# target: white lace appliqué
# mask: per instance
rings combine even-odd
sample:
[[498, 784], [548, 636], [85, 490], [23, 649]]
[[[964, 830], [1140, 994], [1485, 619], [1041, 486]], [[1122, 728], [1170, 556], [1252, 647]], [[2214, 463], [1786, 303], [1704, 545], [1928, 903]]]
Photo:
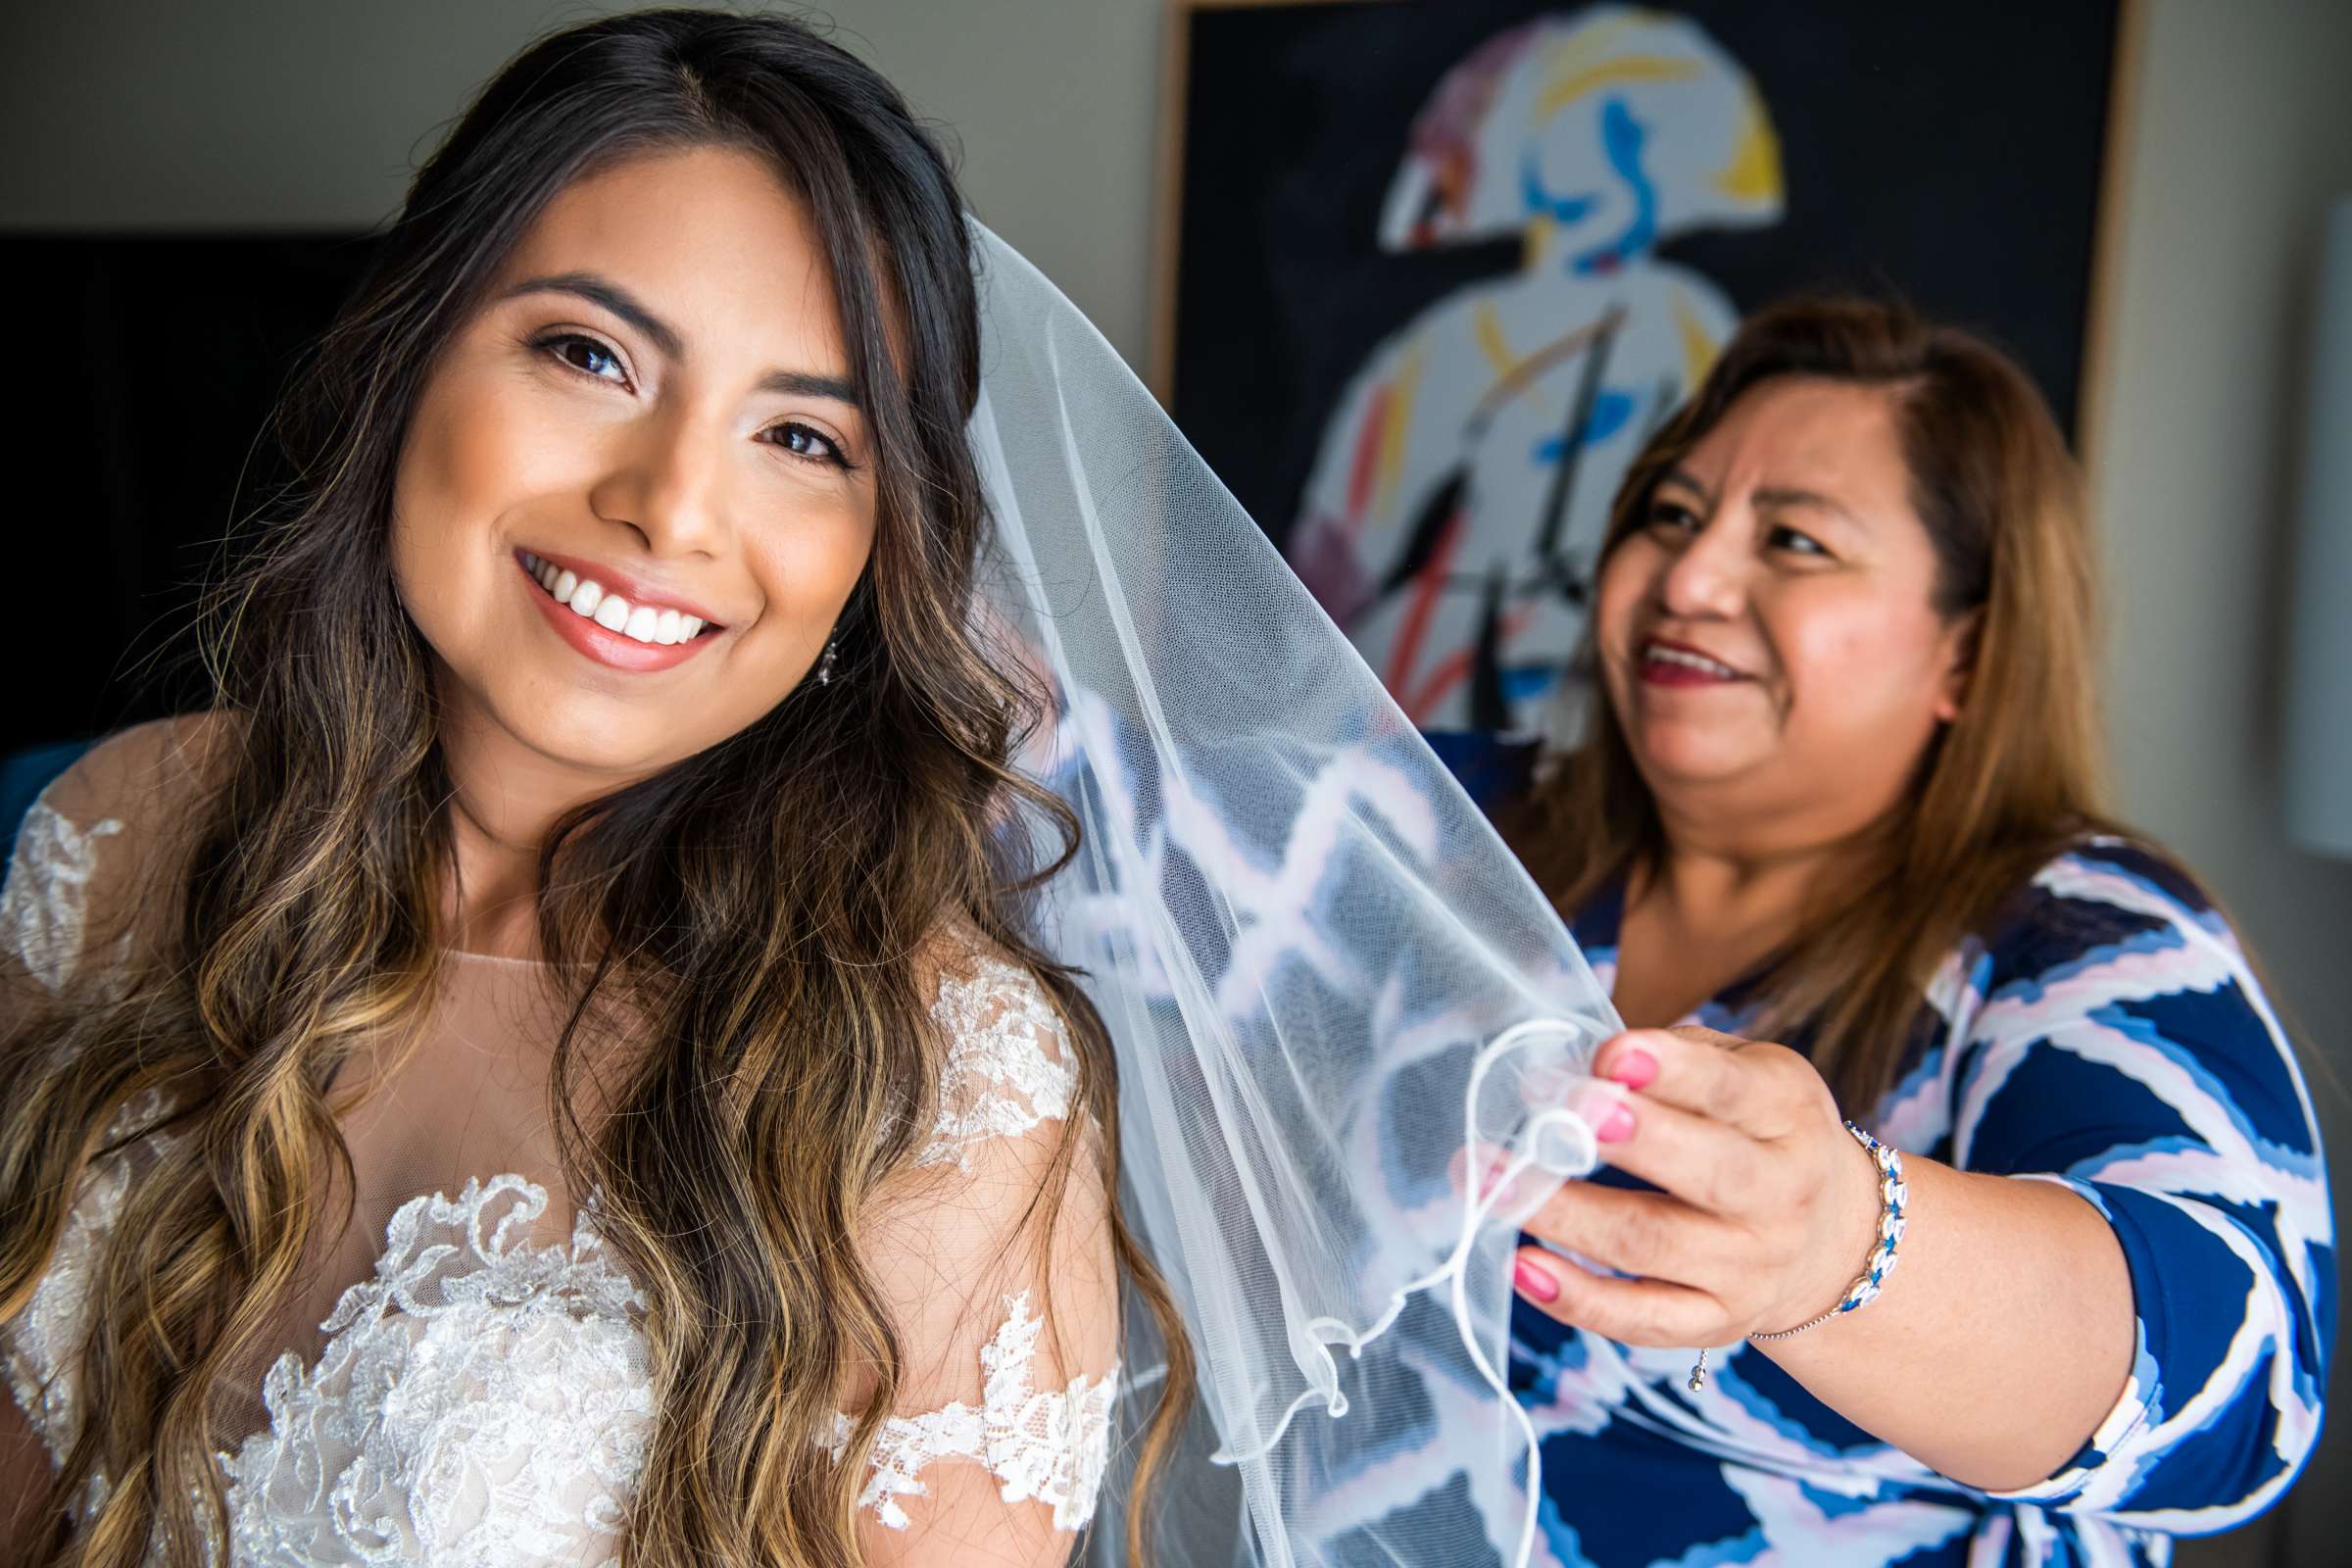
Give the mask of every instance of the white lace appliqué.
[[[172, 1134], [152, 1134], [131, 1149], [117, 1149], [91, 1161], [48, 1265], [19, 1316], [0, 1329], [0, 1352], [12, 1394], [57, 1464], [80, 1435], [80, 1413], [74, 1396], [74, 1368], [71, 1363], [83, 1342], [92, 1279], [102, 1262], [103, 1247], [134, 1177], [134, 1157], [165, 1146]], [[161, 1119], [165, 1103], [160, 1094], [151, 1090], [134, 1099], [112, 1120], [104, 1136], [110, 1147]], [[99, 1477], [94, 1496], [102, 1500], [107, 1483]]]
[[515, 1175], [407, 1202], [392, 1219], [373, 1279], [347, 1290], [323, 1327], [330, 1339], [313, 1367], [288, 1353], [269, 1371], [264, 1392], [270, 1426], [224, 1459], [234, 1563], [602, 1563], [614, 1559], [655, 1413], [646, 1348], [636, 1323], [644, 1301], [612, 1264], [583, 1212], [567, 1244], [529, 1246], [518, 1238], [548, 1207], [545, 1190]]
[[[1102, 1379], [1073, 1378], [1064, 1390], [1033, 1390], [1029, 1374], [1043, 1321], [1030, 1313], [1030, 1296], [1025, 1292], [1004, 1298], [1007, 1318], [979, 1355], [985, 1375], [982, 1405], [957, 1403], [916, 1417], [892, 1417], [884, 1423], [872, 1449], [870, 1478], [858, 1501], [892, 1529], [906, 1529], [910, 1522], [898, 1499], [927, 1492], [917, 1475], [932, 1461], [955, 1458], [977, 1460], [999, 1479], [1004, 1501], [1038, 1500], [1052, 1505], [1055, 1528], [1073, 1532], [1088, 1524], [1108, 1456], [1109, 1421], [1120, 1371], [1116, 1362]], [[828, 1447], [838, 1456], [854, 1429], [848, 1417], [838, 1415]]]
[[1066, 1118], [1075, 1085], [1074, 1065], [1067, 1055], [1048, 1055], [1044, 1043], [1059, 1039], [1060, 1022], [1030, 975], [1006, 963], [983, 959], [970, 979], [944, 981], [931, 1011], [951, 1042], [939, 1085], [940, 1117], [916, 1163], [927, 1166], [952, 1161], [968, 1170], [970, 1150], [992, 1139], [1019, 1137], [1045, 1120]]
[[122, 832], [122, 821], [107, 817], [84, 831], [43, 802], [36, 802], [23, 819], [0, 904], [0, 938], [24, 968], [52, 992], [61, 992], [71, 980], [82, 953], [89, 882], [96, 868], [98, 840]]

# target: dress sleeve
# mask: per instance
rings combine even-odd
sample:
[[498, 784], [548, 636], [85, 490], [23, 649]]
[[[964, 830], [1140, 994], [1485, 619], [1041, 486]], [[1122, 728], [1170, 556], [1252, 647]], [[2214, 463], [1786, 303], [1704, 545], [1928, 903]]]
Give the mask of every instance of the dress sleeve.
[[2280, 1496], [2311, 1453], [2320, 1426], [2335, 1309], [2332, 1221], [2314, 1112], [2282, 1028], [2231, 929], [2185, 876], [2154, 856], [2115, 841], [2098, 841], [2056, 860], [2035, 879], [2030, 916], [2000, 945], [1955, 1078], [1954, 1159], [1962, 1168], [2064, 1184], [2083, 1197], [2112, 1226], [2130, 1269], [2136, 1321], [2135, 1358], [2122, 1396], [2082, 1449], [2054, 1477], [2002, 1497], [2176, 1534], [2207, 1534], [2239, 1524]]
[[[1031, 976], [1001, 962], [981, 960], [941, 981], [933, 1012], [947, 1039], [937, 1125], [919, 1154], [912, 1181], [867, 1237], [869, 1259], [898, 1318], [905, 1366], [894, 1408], [873, 1447], [858, 1506], [865, 1556], [876, 1565], [1060, 1563], [1091, 1517], [1106, 1460], [1118, 1373], [1117, 1291], [1098, 1142], [1090, 1122], [1072, 1123], [1075, 1068], [1058, 1016]], [[1057, 1209], [1039, 1204], [1058, 1156], [1068, 1162]], [[837, 1421], [836, 1447], [850, 1435], [847, 1417]]]
[[[164, 859], [155, 853], [193, 784], [192, 757], [209, 743], [210, 719], [199, 717], [139, 726], [98, 745], [45, 790], [20, 826], [0, 896], [0, 1027], [12, 1034], [50, 1010], [113, 988], [147, 920], [169, 906], [147, 883]], [[23, 1310], [0, 1326], [0, 1367], [15, 1404], [0, 1422], [0, 1485], [19, 1497], [33, 1492], [31, 1465], [63, 1455], [80, 1428], [74, 1371], [86, 1331], [88, 1283], [125, 1189], [149, 1151], [125, 1147], [101, 1155], [89, 1165], [50, 1262]], [[122, 1107], [109, 1137], [154, 1120], [161, 1107], [144, 1102]]]

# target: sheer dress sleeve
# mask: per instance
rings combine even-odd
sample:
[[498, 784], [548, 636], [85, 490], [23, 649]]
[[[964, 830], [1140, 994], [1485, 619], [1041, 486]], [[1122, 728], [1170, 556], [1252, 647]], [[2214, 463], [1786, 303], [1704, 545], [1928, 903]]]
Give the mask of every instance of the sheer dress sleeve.
[[[210, 744], [215, 720], [199, 716], [141, 725], [97, 745], [43, 792], [19, 826], [0, 898], [0, 1027], [13, 1035], [43, 1014], [111, 993], [137, 947], [169, 913], [154, 888], [199, 777], [199, 759]], [[44, 1465], [57, 1462], [80, 1430], [74, 1370], [85, 1333], [89, 1270], [143, 1153], [136, 1146], [102, 1155], [91, 1166], [48, 1267], [24, 1307], [0, 1326], [0, 1368], [12, 1399], [0, 1402], [0, 1492], [21, 1502], [45, 1488]], [[123, 1132], [154, 1116], [157, 1106], [132, 1104], [117, 1120]]]
[[[873, 1451], [859, 1505], [865, 1554], [876, 1565], [1061, 1562], [1091, 1518], [1105, 1463], [1118, 1375], [1117, 1291], [1096, 1128], [1072, 1124], [1075, 1066], [1059, 1017], [1031, 976], [1004, 962], [978, 957], [941, 979], [933, 1011], [947, 1038], [938, 1119], [903, 1196], [891, 1201], [864, 1244], [897, 1316], [905, 1363], [897, 1400]], [[1065, 1136], [1075, 1139], [1057, 1209], [1047, 1214], [1040, 1201]]]

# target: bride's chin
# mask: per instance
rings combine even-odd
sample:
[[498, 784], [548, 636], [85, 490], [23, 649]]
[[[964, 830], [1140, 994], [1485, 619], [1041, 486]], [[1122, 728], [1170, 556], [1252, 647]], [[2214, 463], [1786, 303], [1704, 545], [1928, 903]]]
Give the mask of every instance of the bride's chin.
[[537, 693], [504, 694], [494, 691], [445, 705], [442, 729], [445, 744], [491, 754], [511, 749], [542, 769], [579, 774], [584, 780], [619, 783], [652, 775], [704, 748], [680, 728], [675, 714], [659, 711], [658, 707], [577, 692], [553, 703]]

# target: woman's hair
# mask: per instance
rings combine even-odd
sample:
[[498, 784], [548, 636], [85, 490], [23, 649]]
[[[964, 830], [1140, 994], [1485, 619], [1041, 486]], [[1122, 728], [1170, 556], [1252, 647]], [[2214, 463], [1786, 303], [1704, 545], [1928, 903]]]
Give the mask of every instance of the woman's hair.
[[[599, 20], [536, 43], [490, 81], [419, 172], [362, 282], [290, 389], [278, 421], [296, 482], [212, 607], [204, 643], [222, 710], [215, 777], [172, 877], [176, 915], [120, 1001], [84, 999], [5, 1043], [12, 1096], [0, 1119], [0, 1322], [24, 1309], [92, 1155], [152, 1128], [109, 1129], [142, 1102], [176, 1107], [89, 1287], [100, 1307], [80, 1372], [82, 1425], [51, 1499], [60, 1506], [102, 1475], [110, 1493], [84, 1529], [49, 1543], [48, 1560], [132, 1568], [158, 1530], [172, 1564], [203, 1560], [190, 1497], [222, 1524], [214, 1421], [288, 1296], [315, 1233], [349, 1218], [350, 1163], [328, 1098], [341, 1064], [424, 1019], [449, 923], [451, 784], [437, 742], [433, 661], [395, 594], [387, 527], [402, 438], [433, 367], [527, 226], [566, 185], [628, 157], [703, 146], [744, 149], [771, 163], [820, 235], [875, 450], [877, 527], [870, 563], [839, 621], [835, 678], [802, 686], [743, 733], [564, 817], [540, 855], [545, 955], [577, 980], [555, 1062], [566, 1174], [643, 1289], [659, 1407], [626, 1543], [636, 1565], [852, 1563], [861, 1461], [892, 1403], [901, 1362], [888, 1305], [851, 1246], [884, 1178], [909, 1165], [935, 1115], [939, 1056], [926, 981], [947, 931], [1008, 955], [1038, 976], [1064, 1018], [1081, 1084], [1031, 1234], [1044, 1236], [1070, 1177], [1111, 1185], [1117, 1156], [1114, 1068], [1104, 1028], [1070, 979], [1023, 938], [1020, 900], [1050, 868], [1016, 858], [1007, 825], [1044, 818], [1074, 848], [1075, 819], [1006, 764], [1034, 704], [971, 633], [975, 564], [988, 521], [964, 424], [978, 393], [979, 320], [966, 225], [949, 165], [892, 86], [857, 59], [789, 20], [672, 9]], [[1174, 1366], [1138, 1471], [1140, 1489], [1165, 1454], [1190, 1378], [1165, 1292], [1112, 1207], [1113, 1250], [1132, 1292], [1158, 1321]], [[842, 1464], [816, 1443], [855, 1368], [874, 1394]], [[625, 1052], [592, 1020], [630, 1017]]]
[[[1602, 561], [1641, 527], [1657, 486], [1749, 391], [1776, 378], [1803, 376], [1883, 389], [1892, 404], [1913, 505], [1937, 556], [1935, 607], [1947, 620], [1979, 615], [1964, 711], [1931, 743], [1902, 801], [1874, 835], [1870, 872], [1820, 901], [1766, 978], [1763, 1031], [1813, 1028], [1812, 1055], [1850, 1114], [1864, 1115], [1899, 1072], [1934, 966], [1960, 938], [1989, 922], [2043, 862], [2079, 833], [2103, 827], [2096, 715], [2093, 544], [2078, 470], [2046, 407], [2027, 375], [1997, 349], [1963, 331], [1931, 325], [1901, 308], [1843, 297], [1788, 301], [1757, 314], [1738, 331], [1696, 393], [1637, 457], [1612, 504]], [[1575, 908], [1618, 874], [1656, 867], [1664, 848], [1659, 815], [1603, 684], [1596, 681], [1587, 739], [1521, 813], [1511, 835], [1537, 879], [1563, 908]]]

